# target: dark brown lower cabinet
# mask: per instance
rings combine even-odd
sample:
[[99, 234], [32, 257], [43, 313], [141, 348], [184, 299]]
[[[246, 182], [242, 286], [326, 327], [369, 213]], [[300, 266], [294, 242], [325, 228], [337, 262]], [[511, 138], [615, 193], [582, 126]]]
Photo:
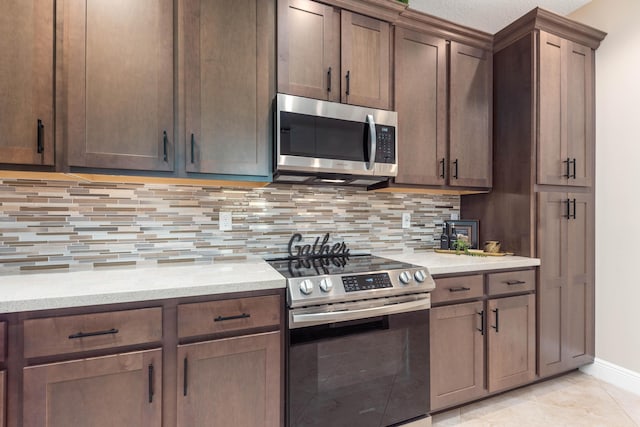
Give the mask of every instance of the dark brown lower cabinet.
[[27, 367], [23, 371], [24, 380], [23, 423], [24, 427], [114, 426], [145, 427], [162, 426], [162, 349], [148, 350]]
[[6, 381], [5, 376], [5, 371], [0, 371], [0, 427], [4, 427], [5, 425], [5, 391], [6, 387], [5, 382]]
[[431, 364], [430, 373], [431, 395], [431, 411], [436, 410], [481, 397], [487, 393], [484, 386], [485, 342], [482, 332], [483, 312], [484, 303], [480, 301], [458, 304], [433, 308], [430, 312], [430, 332]]
[[487, 387], [489, 392], [499, 391], [527, 383], [535, 379], [536, 338], [535, 327], [536, 314], [535, 307], [535, 294], [530, 294], [497, 299], [487, 300], [487, 342], [488, 354]]
[[278, 331], [223, 339], [178, 346], [178, 426], [221, 426], [250, 427], [257, 426], [273, 427], [281, 425], [281, 368], [281, 335]]

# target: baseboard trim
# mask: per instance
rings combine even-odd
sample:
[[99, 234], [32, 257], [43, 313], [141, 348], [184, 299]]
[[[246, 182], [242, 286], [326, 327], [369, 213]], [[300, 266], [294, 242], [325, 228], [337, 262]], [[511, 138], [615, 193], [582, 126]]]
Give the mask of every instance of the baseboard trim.
[[581, 371], [587, 374], [638, 395], [640, 395], [640, 373], [636, 372], [630, 370], [601, 359], [595, 358], [593, 363], [580, 368]]

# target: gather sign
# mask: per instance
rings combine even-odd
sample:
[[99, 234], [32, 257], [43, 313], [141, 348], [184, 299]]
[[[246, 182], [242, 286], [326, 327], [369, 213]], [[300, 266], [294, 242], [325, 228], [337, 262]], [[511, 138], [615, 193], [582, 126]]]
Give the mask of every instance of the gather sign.
[[337, 243], [329, 244], [330, 233], [326, 233], [321, 242], [320, 237], [317, 236], [313, 244], [296, 244], [302, 241], [303, 238], [301, 234], [295, 232], [290, 239], [288, 246], [288, 252], [290, 257], [295, 258], [331, 257], [340, 256], [348, 256], [350, 251], [344, 241]]

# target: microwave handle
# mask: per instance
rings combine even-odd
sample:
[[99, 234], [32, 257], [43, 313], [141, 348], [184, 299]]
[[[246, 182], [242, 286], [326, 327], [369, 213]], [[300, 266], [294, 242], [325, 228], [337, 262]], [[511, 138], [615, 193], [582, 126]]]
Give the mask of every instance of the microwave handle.
[[369, 129], [369, 158], [367, 162], [367, 170], [371, 171], [374, 167], [377, 147], [377, 140], [376, 129], [374, 120], [373, 115], [369, 114], [366, 118], [366, 122], [368, 123]]

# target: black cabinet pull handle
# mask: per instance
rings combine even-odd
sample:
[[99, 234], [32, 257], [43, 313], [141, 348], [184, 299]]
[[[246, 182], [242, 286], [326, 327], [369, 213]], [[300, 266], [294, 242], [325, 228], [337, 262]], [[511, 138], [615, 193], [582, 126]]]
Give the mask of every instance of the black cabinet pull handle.
[[183, 391], [183, 396], [187, 396], [188, 384], [188, 360], [185, 356], [183, 363]]
[[190, 152], [191, 162], [193, 165], [195, 156], [194, 157], [195, 143], [195, 136], [192, 132], [191, 134], [190, 143]]
[[573, 158], [572, 162], [573, 168], [573, 172], [571, 176], [571, 178], [576, 179], [576, 158]]
[[449, 292], [460, 292], [469, 291], [470, 289], [470, 288], [462, 286], [458, 287], [449, 288]]
[[219, 316], [214, 319], [215, 322], [231, 320], [238, 319], [249, 318], [251, 314], [243, 313], [242, 314], [230, 316]]
[[574, 198], [571, 202], [573, 206], [573, 215], [572, 213], [571, 218], [576, 219], [576, 198]]
[[566, 173], [564, 176], [564, 177], [569, 178], [571, 177], [570, 167], [571, 163], [571, 159], [569, 158], [568, 158], [562, 162], [565, 163], [566, 169]]
[[331, 92], [332, 88], [331, 79], [332, 81], [332, 67], [329, 67], [327, 73], [327, 92]]
[[149, 364], [148, 369], [148, 389], [149, 403], [153, 403], [154, 387], [153, 381], [154, 373], [154, 369], [153, 364]]
[[100, 331], [90, 332], [85, 333], [83, 332], [78, 332], [74, 334], [68, 336], [68, 339], [75, 339], [87, 337], [98, 336], [103, 335], [116, 334], [119, 332], [117, 328], [112, 328], [112, 329]]
[[441, 169], [440, 178], [445, 178], [445, 158], [443, 157], [440, 161]]
[[568, 219], [571, 219], [571, 209], [570, 203], [571, 203], [570, 199], [567, 199], [565, 200], [566, 214], [564, 217]]
[[495, 313], [495, 326], [491, 326], [496, 330], [496, 333], [499, 332], [499, 310], [497, 307], [496, 309], [491, 311]]
[[505, 283], [510, 286], [513, 285], [525, 284], [526, 283], [525, 281], [517, 280], [509, 280], [505, 282]]
[[458, 159], [457, 159], [453, 162], [454, 168], [454, 172], [453, 177], [454, 179], [458, 179], [458, 165], [459, 167]]
[[482, 312], [476, 313], [480, 316], [481, 322], [481, 327], [478, 329], [477, 327], [476, 329], [481, 332], [481, 335], [485, 336], [485, 323], [484, 318], [485, 320], [484, 314], [484, 310], [480, 311]]
[[166, 163], [168, 160], [168, 136], [166, 131], [163, 131], [163, 159]]
[[346, 74], [346, 89], [345, 94], [348, 95], [350, 94], [350, 69]]
[[44, 125], [41, 119], [37, 119], [37, 153], [40, 154], [44, 152]]

